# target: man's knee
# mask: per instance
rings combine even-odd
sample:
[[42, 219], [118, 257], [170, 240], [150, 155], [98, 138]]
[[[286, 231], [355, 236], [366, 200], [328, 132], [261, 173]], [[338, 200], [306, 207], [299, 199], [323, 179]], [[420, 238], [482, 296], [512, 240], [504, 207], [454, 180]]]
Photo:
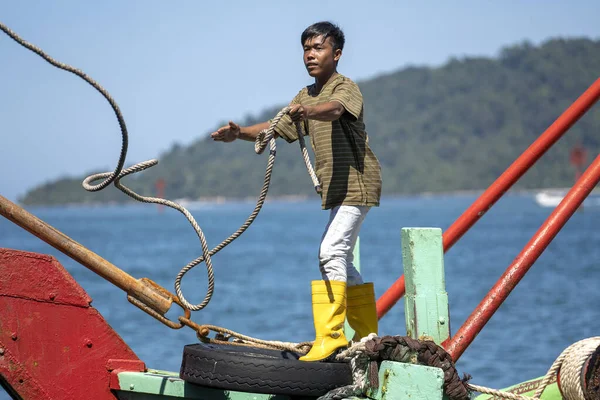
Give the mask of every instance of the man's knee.
[[318, 254], [319, 261], [319, 265], [322, 266], [330, 262], [337, 261], [343, 262], [344, 264], [346, 263], [347, 253], [341, 249], [332, 247], [324, 247], [322, 246], [319, 251], [319, 256]]

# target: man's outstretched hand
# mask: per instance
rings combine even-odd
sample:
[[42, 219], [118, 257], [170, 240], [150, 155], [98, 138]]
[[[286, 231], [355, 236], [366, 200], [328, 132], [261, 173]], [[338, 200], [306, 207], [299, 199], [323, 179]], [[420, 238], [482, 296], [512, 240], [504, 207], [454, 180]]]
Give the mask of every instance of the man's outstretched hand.
[[231, 121], [230, 120], [229, 124], [219, 128], [216, 132], [211, 133], [211, 137], [216, 141], [231, 142], [235, 140], [239, 137], [240, 133], [240, 126]]

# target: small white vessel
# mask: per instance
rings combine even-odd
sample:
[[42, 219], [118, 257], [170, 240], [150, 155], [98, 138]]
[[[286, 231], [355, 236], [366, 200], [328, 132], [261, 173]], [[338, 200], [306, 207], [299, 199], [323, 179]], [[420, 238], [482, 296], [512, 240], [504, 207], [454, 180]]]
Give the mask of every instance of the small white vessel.
[[566, 194], [566, 191], [543, 191], [535, 194], [535, 200], [540, 206], [545, 207], [556, 207], [562, 200]]
[[[566, 195], [569, 190], [563, 189], [565, 190], [547, 190], [539, 192], [535, 194], [535, 199], [536, 203], [542, 207], [555, 207], [559, 205], [559, 204]], [[583, 201], [583, 206], [589, 207], [590, 206], [600, 206], [600, 192], [595, 190]]]

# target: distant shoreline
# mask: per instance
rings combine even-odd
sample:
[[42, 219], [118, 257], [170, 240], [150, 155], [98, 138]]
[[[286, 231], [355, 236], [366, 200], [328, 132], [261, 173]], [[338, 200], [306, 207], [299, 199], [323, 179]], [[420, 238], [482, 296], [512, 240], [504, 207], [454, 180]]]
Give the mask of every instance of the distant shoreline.
[[[257, 201], [257, 196], [238, 197], [216, 196], [207, 196], [196, 199], [181, 198], [177, 199], [168, 199], [184, 207], [191, 206], [212, 205], [242, 203], [253, 203]], [[412, 198], [453, 197], [477, 196], [483, 193], [484, 189], [477, 190], [462, 190], [438, 192], [423, 192], [411, 194], [391, 194], [382, 196], [383, 199]], [[58, 208], [63, 207], [76, 208], [112, 206], [124, 206], [142, 203], [132, 200], [127, 200], [120, 202], [115, 201], [107, 202], [97, 202], [75, 203], [53, 204], [49, 205], [41, 204], [28, 205], [27, 207]], [[312, 200], [318, 201], [317, 197], [310, 195], [283, 195], [281, 196], [267, 196], [265, 202], [287, 203], [302, 202]], [[567, 187], [553, 187], [549, 188], [525, 189], [511, 189], [504, 194], [507, 195], [534, 195], [541, 192], [553, 192], [560, 191], [565, 193], [571, 188]], [[596, 188], [592, 190], [592, 194], [596, 194], [600, 193], [600, 188]], [[143, 203], [144, 204], [154, 204], [148, 203]]]

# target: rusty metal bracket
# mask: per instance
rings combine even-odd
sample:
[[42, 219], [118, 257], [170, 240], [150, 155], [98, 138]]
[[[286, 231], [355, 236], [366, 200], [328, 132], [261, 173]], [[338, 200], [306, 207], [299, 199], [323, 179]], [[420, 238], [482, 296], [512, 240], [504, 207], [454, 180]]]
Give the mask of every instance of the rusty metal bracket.
[[130, 302], [171, 328], [178, 329], [184, 325], [170, 321], [164, 316], [169, 310], [174, 301], [185, 310], [185, 316], [189, 319], [190, 313], [180, 302], [176, 296], [147, 278], [136, 279], [100, 256], [93, 252], [19, 206], [0, 195], [0, 214], [29, 232], [120, 288], [127, 293]]
[[200, 325], [189, 319], [189, 316], [186, 315], [185, 317], [179, 317], [180, 324], [187, 326], [195, 331], [199, 340], [203, 342], [208, 342], [209, 340], [208, 335], [210, 334], [210, 330], [207, 326]]
[[[128, 295], [127, 298], [129, 302], [172, 329], [181, 329], [184, 325], [183, 323], [179, 323], [172, 321], [140, 299], [132, 295]], [[147, 278], [141, 278], [139, 282], [151, 289], [154, 290], [166, 299], [179, 305], [184, 311], [184, 316], [180, 316], [179, 319], [189, 320], [191, 316], [191, 311], [182, 304], [178, 297], [168, 291], [153, 281]]]

